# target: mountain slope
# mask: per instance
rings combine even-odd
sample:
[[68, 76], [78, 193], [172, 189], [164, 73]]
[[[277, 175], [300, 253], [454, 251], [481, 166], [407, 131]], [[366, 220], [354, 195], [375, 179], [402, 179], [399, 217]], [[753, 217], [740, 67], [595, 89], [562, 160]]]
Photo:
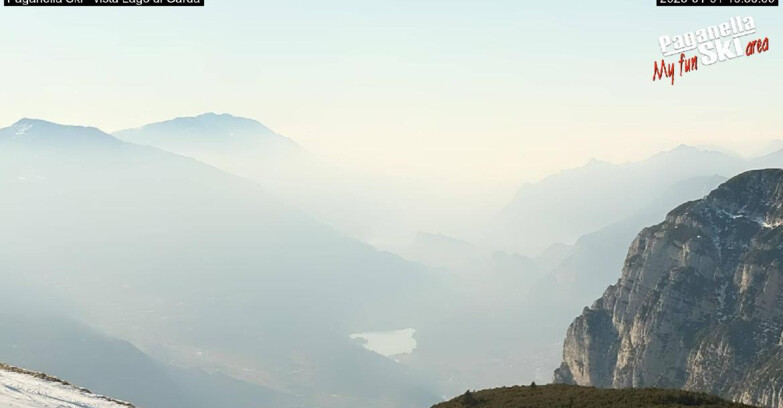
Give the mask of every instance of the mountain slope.
[[29, 301], [25, 307], [7, 303], [13, 291], [28, 294], [32, 291], [13, 284], [13, 290], [6, 288], [0, 289], [0, 350], [0, 361], [38, 371], [46, 372], [60, 378], [65, 378], [98, 393], [132, 401], [143, 408], [211, 408], [217, 405], [216, 400], [233, 407], [254, 406], [246, 401], [264, 402], [277, 407], [295, 407], [297, 398], [253, 384], [197, 369], [186, 369], [168, 365], [152, 358], [128, 343], [108, 336], [55, 312], [42, 312], [41, 301]]
[[473, 184], [456, 180], [445, 184], [442, 176], [427, 179], [418, 177], [403, 176], [404, 172], [396, 170], [369, 172], [365, 169], [356, 168], [340, 160], [330, 160], [312, 153], [254, 120], [228, 115], [204, 114], [199, 116], [179, 118], [134, 129], [115, 132], [115, 136], [128, 142], [150, 146], [191, 157], [227, 172], [253, 180], [268, 190], [303, 209], [318, 219], [351, 236], [385, 249], [395, 249], [408, 244], [413, 236], [421, 230], [452, 234], [456, 231], [462, 236], [482, 225], [496, 208], [494, 201], [486, 196], [499, 194], [497, 186]]
[[693, 178], [676, 183], [659, 192], [639, 211], [621, 221], [584, 236], [571, 246], [554, 248], [546, 254], [546, 259], [537, 258], [533, 260], [514, 254], [483, 252], [476, 246], [437, 235], [420, 234], [414, 245], [401, 255], [417, 261], [448, 268], [449, 294], [442, 303], [445, 307], [437, 310], [436, 319], [417, 329], [416, 335], [418, 346], [415, 354], [406, 363], [438, 367], [443, 376], [449, 379], [445, 395], [454, 395], [468, 387], [484, 388], [533, 381], [541, 382], [549, 380], [552, 372], [561, 362], [563, 332], [578, 311], [600, 295], [607, 286], [616, 280], [629, 246], [640, 229], [664, 218], [668, 210], [684, 201], [702, 198], [726, 179], [714, 176]]
[[702, 199], [684, 204], [669, 213], [663, 223], [643, 230], [631, 245], [620, 280], [569, 326], [563, 350], [563, 363], [555, 374], [555, 381], [602, 387], [670, 387], [707, 392], [748, 403], [776, 407], [783, 406], [783, 400], [777, 390], [783, 387], [781, 337], [783, 328], [783, 169], [749, 171], [733, 178]]
[[[678, 182], [660, 192], [639, 211], [622, 220], [579, 238], [576, 243], [565, 248], [558, 246], [548, 253], [535, 259], [545, 273], [542, 278], [540, 274], [507, 285], [509, 289], [495, 293], [504, 293], [503, 297], [516, 297], [520, 299], [519, 304], [512, 307], [506, 307], [503, 315], [509, 316], [508, 326], [521, 327], [519, 338], [511, 346], [515, 350], [524, 349], [526, 353], [537, 356], [534, 361], [517, 362], [517, 367], [503, 384], [512, 384], [516, 381], [548, 381], [552, 371], [561, 361], [563, 330], [570, 324], [575, 314], [602, 294], [606, 287], [617, 280], [617, 272], [621, 269], [630, 244], [640, 229], [664, 218], [669, 209], [685, 201], [703, 197], [726, 179], [714, 177], [698, 177]], [[525, 289], [522, 294], [514, 294], [509, 290], [514, 287]], [[508, 309], [522, 311], [518, 316], [512, 316]], [[493, 276], [493, 280], [499, 280], [498, 276]], [[550, 265], [547, 269], [542, 265]]]
[[[42, 121], [24, 120], [0, 132], [0, 222], [4, 227], [0, 233], [3, 276], [55, 295], [73, 306], [77, 317], [147, 349], [156, 350], [157, 356], [182, 366], [208, 369], [269, 388], [328, 400], [333, 393], [345, 398], [339, 406], [384, 404], [389, 394], [412, 403], [429, 400], [421, 385], [428, 382], [351, 342], [347, 335], [377, 328], [416, 327], [416, 309], [433, 283], [424, 268], [346, 237], [264, 191], [256, 183], [233, 176], [193, 160], [152, 148], [125, 143], [96, 129], [62, 126]], [[366, 385], [358, 395], [349, 385], [353, 379]], [[345, 372], [339, 388], [328, 373]]]
[[50, 316], [35, 316], [31, 313], [17, 312], [10, 313], [4, 308], [0, 316], [0, 360], [13, 365], [46, 372], [58, 377], [67, 379], [96, 392], [132, 401], [146, 408], [172, 408], [203, 407], [188, 398], [186, 390], [180, 388], [162, 365], [153, 361], [130, 344], [103, 336], [72, 320]]
[[531, 296], [542, 295], [535, 300], [547, 305], [550, 317], [558, 311], [565, 312], [570, 316], [577, 310], [600, 295], [607, 286], [616, 281], [617, 271], [621, 269], [629, 247], [639, 230], [664, 218], [670, 209], [683, 202], [702, 198], [727, 179], [718, 176], [696, 177], [678, 182], [657, 193], [653, 199], [639, 211], [624, 219], [581, 237], [568, 250], [564, 255], [560, 255], [563, 259], [538, 283]]
[[757, 163], [722, 153], [702, 150], [684, 145], [670, 151], [659, 153], [643, 161], [618, 165], [604, 162], [594, 161], [582, 167], [561, 172], [536, 183], [523, 186], [512, 201], [503, 209], [490, 229], [491, 241], [501, 248], [526, 254], [535, 254], [555, 243], [572, 243], [579, 237], [631, 216], [642, 209], [662, 191], [679, 181], [701, 176], [733, 176], [744, 170], [756, 168]]
[[377, 180], [356, 172], [350, 172], [322, 161], [289, 139], [276, 133], [256, 120], [224, 114], [208, 113], [192, 117], [184, 117], [146, 125], [139, 128], [119, 131], [114, 133], [116, 137], [132, 143], [154, 147], [193, 158], [227, 172], [253, 180], [267, 190], [293, 203], [324, 222], [352, 235], [368, 241], [389, 218], [387, 201], [377, 195], [389, 186], [377, 187]]
[[44, 374], [32, 372], [9, 366], [0, 364], [0, 406], [6, 407], [29, 408], [134, 408], [131, 404], [96, 395]]
[[114, 133], [116, 137], [135, 144], [153, 146], [189, 156], [196, 156], [203, 153], [222, 154], [245, 154], [262, 151], [268, 153], [269, 158], [302, 150], [295, 142], [273, 131], [257, 121], [225, 114], [207, 113], [193, 117], [183, 117], [146, 125], [140, 128], [119, 131]]
[[547, 386], [509, 387], [467, 393], [448, 402], [437, 404], [432, 408], [461, 408], [465, 407], [488, 408], [605, 408], [670, 408], [693, 407], [728, 408], [751, 408], [748, 406], [729, 402], [710, 395], [673, 390], [653, 389], [638, 389], [612, 390], [560, 385], [545, 385]]

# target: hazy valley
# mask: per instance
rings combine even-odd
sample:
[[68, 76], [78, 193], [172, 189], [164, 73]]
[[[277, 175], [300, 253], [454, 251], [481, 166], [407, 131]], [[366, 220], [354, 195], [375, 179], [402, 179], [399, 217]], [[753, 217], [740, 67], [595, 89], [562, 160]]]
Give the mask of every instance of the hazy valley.
[[[0, 131], [0, 212], [4, 279], [16, 289], [3, 294], [4, 314], [0, 315], [0, 361], [46, 372], [145, 407], [206, 407], [229, 403], [237, 407], [395, 407], [426, 406], [473, 389], [551, 380], [551, 374], [561, 361], [562, 341], [570, 320], [619, 277], [636, 233], [665, 219], [668, 212], [682, 203], [702, 198], [731, 177], [748, 169], [783, 166], [783, 154], [774, 153], [754, 159], [683, 146], [639, 162], [617, 165], [595, 161], [522, 187], [511, 203], [497, 203], [497, 216], [479, 228], [467, 227], [453, 236], [443, 231], [410, 228], [411, 220], [422, 219], [434, 208], [412, 205], [407, 219], [405, 185], [385, 191], [388, 181], [350, 173], [322, 160], [258, 122], [228, 115], [206, 114], [109, 134], [96, 129], [26, 119]], [[395, 223], [405, 227], [383, 239], [396, 253], [378, 250], [362, 232], [383, 231]], [[768, 403], [748, 397], [747, 402]]]

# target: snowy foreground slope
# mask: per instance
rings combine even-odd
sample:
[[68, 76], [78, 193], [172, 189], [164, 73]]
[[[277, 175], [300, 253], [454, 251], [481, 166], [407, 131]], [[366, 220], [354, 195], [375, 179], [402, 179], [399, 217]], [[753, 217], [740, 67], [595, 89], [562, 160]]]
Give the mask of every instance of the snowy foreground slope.
[[86, 390], [78, 388], [67, 383], [45, 375], [7, 366], [0, 364], [0, 408], [119, 408], [134, 408], [131, 404], [113, 400], [109, 398], [93, 394]]

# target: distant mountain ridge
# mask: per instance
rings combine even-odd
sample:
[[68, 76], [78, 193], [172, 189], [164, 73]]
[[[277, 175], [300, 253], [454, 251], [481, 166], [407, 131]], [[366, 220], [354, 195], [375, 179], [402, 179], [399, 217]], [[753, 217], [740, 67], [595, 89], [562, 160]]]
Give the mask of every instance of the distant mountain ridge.
[[[54, 294], [81, 319], [95, 326], [110, 328], [110, 335], [129, 340], [179, 366], [207, 369], [229, 377], [226, 386], [251, 389], [242, 395], [261, 395], [265, 388], [295, 396], [297, 401], [325, 400], [321, 406], [383, 406], [391, 400], [419, 403], [436, 398], [421, 375], [352, 343], [347, 335], [377, 327], [416, 327], [418, 317], [412, 312], [427, 289], [436, 283], [428, 277], [427, 269], [344, 236], [251, 181], [224, 172], [196, 160], [155, 148], [125, 142], [94, 128], [60, 125], [40, 120], [24, 120], [0, 131], [0, 237], [4, 279], [22, 282], [33, 291]], [[270, 400], [231, 403], [237, 407], [266, 403], [275, 406], [276, 393], [269, 393]], [[43, 370], [52, 360], [40, 359]], [[338, 378], [327, 374], [338, 371], [345, 373]], [[216, 376], [191, 382], [220, 380]], [[307, 368], [307, 377], [296, 374]], [[355, 386], [360, 376], [363, 387]]]
[[627, 256], [620, 280], [569, 326], [563, 350], [563, 364], [554, 374], [557, 382], [604, 387], [667, 387], [707, 392], [746, 403], [776, 408], [783, 406], [783, 396], [778, 392], [783, 386], [783, 350], [781, 340], [783, 326], [783, 169], [768, 169], [746, 172], [727, 181], [703, 199], [682, 204], [670, 212], [663, 223], [644, 229], [633, 242]]
[[533, 255], [556, 243], [570, 244], [580, 237], [630, 216], [654, 199], [657, 194], [675, 183], [695, 177], [718, 176], [731, 177], [743, 171], [761, 168], [783, 166], [783, 151], [752, 159], [745, 159], [734, 155], [682, 145], [672, 150], [656, 154], [643, 161], [621, 164], [593, 161], [582, 167], [564, 171], [546, 178], [540, 182], [523, 186], [512, 201], [504, 208], [488, 231], [488, 241], [503, 249]]
[[[485, 311], [482, 319], [488, 319], [492, 316], [503, 316], [506, 322], [503, 326], [516, 327], [518, 332], [509, 332], [504, 339], [495, 339], [485, 347], [508, 348], [508, 354], [503, 360], [507, 365], [513, 360], [516, 368], [502, 376], [503, 384], [534, 381], [541, 383], [550, 380], [551, 372], [562, 362], [562, 343], [563, 333], [578, 312], [602, 294], [607, 286], [617, 281], [618, 271], [622, 268], [628, 249], [639, 230], [664, 219], [669, 210], [683, 202], [702, 198], [725, 180], [721, 177], [697, 177], [678, 182], [659, 192], [635, 213], [617, 222], [583, 236], [572, 245], [559, 245], [526, 263], [514, 262], [514, 275], [482, 273], [481, 278], [497, 285], [492, 295], [485, 295], [490, 298], [517, 299], [517, 303]], [[494, 384], [474, 380], [465, 384], [485, 388]], [[473, 308], [478, 308], [489, 302], [485, 299]], [[522, 351], [529, 357], [521, 360]], [[501, 371], [500, 367], [494, 368], [493, 373]], [[514, 254], [512, 258], [525, 259]]]
[[119, 138], [128, 142], [157, 148], [193, 158], [232, 174], [252, 180], [268, 191], [298, 206], [322, 221], [345, 233], [369, 242], [389, 229], [396, 231], [409, 214], [389, 203], [397, 196], [392, 187], [404, 192], [407, 186], [398, 186], [395, 180], [385, 180], [385, 185], [381, 185], [379, 178], [360, 171], [347, 170], [337, 164], [326, 161], [308, 151], [292, 140], [275, 132], [256, 120], [225, 114], [208, 113], [192, 117], [183, 117], [113, 133]]
[[[318, 330], [330, 333], [323, 342], [327, 347], [320, 348], [318, 344], [306, 344], [313, 350], [319, 349], [318, 354], [349, 353], [349, 348], [342, 348], [339, 333], [366, 330], [382, 330], [416, 326], [416, 336], [421, 345], [413, 357], [395, 366], [383, 368], [386, 361], [373, 359], [374, 356], [354, 356], [356, 360], [349, 360], [357, 366], [372, 365], [379, 372], [387, 370], [396, 385], [406, 383], [400, 379], [406, 367], [414, 367], [422, 373], [434, 367], [449, 373], [450, 386], [457, 383], [456, 390], [464, 390], [463, 384], [482, 384], [486, 387], [517, 382], [521, 375], [528, 376], [534, 371], [538, 382], [540, 378], [538, 372], [550, 373], [559, 361], [555, 362], [556, 356], [534, 354], [532, 358], [517, 352], [522, 346], [527, 350], [535, 349], [514, 336], [535, 332], [535, 341], [546, 344], [541, 348], [554, 349], [556, 342], [561, 339], [562, 328], [559, 324], [553, 329], [559, 318], [546, 316], [562, 315], [563, 328], [577, 310], [600, 294], [613, 268], [605, 265], [622, 264], [622, 258], [636, 231], [643, 225], [648, 225], [663, 218], [665, 211], [646, 211], [657, 201], [669, 202], [677, 197], [696, 199], [703, 196], [703, 185], [713, 184], [713, 177], [699, 176], [674, 182], [656, 181], [663, 187], [661, 191], [644, 191], [644, 197], [634, 197], [636, 209], [617, 221], [590, 231], [570, 245], [557, 246], [546, 255], [550, 258], [542, 260], [494, 250], [455, 239], [442, 234], [420, 234], [410, 249], [415, 252], [402, 254], [427, 265], [453, 268], [469, 264], [471, 271], [491, 272], [482, 276], [475, 274], [476, 284], [465, 285], [463, 293], [449, 292], [449, 301], [440, 306], [454, 316], [454, 321], [474, 324], [491, 315], [491, 323], [481, 323], [484, 332], [505, 332], [505, 339], [493, 342], [505, 344], [494, 349], [487, 348], [484, 354], [467, 354], [467, 349], [479, 350], [492, 339], [482, 339], [481, 329], [473, 335], [458, 334], [462, 329], [459, 323], [448, 327], [453, 320], [441, 319], [446, 314], [424, 313], [416, 310], [418, 289], [432, 284], [430, 277], [415, 277], [408, 273], [419, 268], [387, 254], [377, 253], [380, 258], [360, 250], [353, 256], [338, 259], [330, 256], [334, 248], [343, 246], [329, 237], [341, 236], [326, 228], [309, 229], [315, 224], [312, 217], [278, 199], [275, 189], [257, 189], [255, 183], [232, 176], [200, 163], [204, 157], [187, 158], [167, 152], [162, 147], [144, 146], [106, 134], [94, 128], [69, 127], [63, 130], [57, 125], [42, 121], [24, 120], [10, 128], [0, 132], [0, 145], [3, 133], [8, 135], [7, 141], [22, 145], [26, 153], [21, 156], [0, 153], [0, 171], [0, 181], [7, 176], [11, 187], [6, 190], [11, 196], [0, 198], [0, 210], [11, 206], [15, 214], [25, 213], [19, 211], [26, 201], [13, 199], [17, 188], [25, 195], [49, 190], [41, 188], [45, 183], [55, 187], [57, 181], [80, 179], [84, 185], [94, 185], [82, 191], [100, 199], [119, 193], [118, 198], [107, 201], [112, 207], [138, 224], [131, 235], [143, 237], [135, 240], [119, 238], [107, 228], [106, 232], [111, 239], [119, 239], [122, 248], [142, 248], [147, 244], [157, 254], [168, 250], [181, 251], [186, 255], [166, 260], [166, 273], [158, 271], [157, 283], [165, 282], [167, 289], [178, 288], [177, 280], [164, 281], [169, 272], [174, 270], [187, 286], [195, 283], [188, 280], [186, 270], [200, 271], [218, 267], [219, 263], [210, 261], [198, 248], [210, 248], [217, 245], [230, 256], [220, 255], [224, 259], [243, 259], [237, 265], [247, 289], [249, 293], [252, 284], [260, 284], [264, 279], [253, 280], [256, 271], [247, 265], [247, 259], [255, 259], [258, 254], [270, 252], [287, 253], [282, 249], [299, 247], [294, 243], [300, 235], [280, 233], [294, 229], [313, 239], [306, 243], [318, 243], [314, 247], [274, 259], [285, 259], [287, 271], [294, 265], [298, 273], [310, 267], [308, 263], [295, 258], [310, 257], [321, 265], [322, 260], [336, 271], [346, 271], [340, 283], [328, 281], [320, 268], [313, 269], [313, 279], [303, 279], [304, 285], [298, 288], [293, 285], [277, 292], [266, 285], [259, 286], [261, 292], [273, 298], [281, 293], [297, 293], [289, 302], [263, 302], [265, 295], [258, 295], [255, 300], [264, 306], [251, 305], [250, 295], [246, 298], [219, 301], [220, 306], [230, 305], [236, 313], [246, 313], [249, 306], [256, 309], [252, 321], [256, 323], [256, 318], [267, 319], [263, 323], [274, 327], [275, 319], [268, 317], [273, 307], [285, 313], [297, 307], [297, 300], [316, 299], [320, 296], [333, 296], [336, 300], [324, 303], [329, 306], [320, 306], [324, 313], [340, 308], [352, 318], [337, 322], [323, 318], [317, 319], [322, 327], [317, 330], [298, 328], [296, 342], [272, 331], [261, 333], [275, 343], [304, 344], [307, 338], [314, 339], [324, 334]], [[390, 277], [386, 284], [401, 283], [395, 286], [401, 298], [377, 296], [368, 301], [353, 299], [355, 285], [362, 287], [377, 287], [371, 282], [349, 280], [350, 273], [367, 271], [373, 273], [379, 270], [385, 271], [376, 276], [399, 276], [403, 284]], [[300, 395], [307, 394], [309, 390], [296, 388], [291, 384], [291, 373], [319, 365], [308, 356], [305, 360], [288, 361], [280, 365], [260, 364], [263, 368], [274, 367], [287, 378], [278, 383], [279, 375], [262, 371], [248, 371], [259, 378], [274, 378], [275, 382], [263, 383], [273, 389]], [[534, 305], [524, 303], [524, 299], [542, 296], [552, 300], [567, 299], [549, 310], [547, 315], [538, 314], [545, 319], [546, 329], [519, 318], [525, 308], [535, 313]], [[264, 155], [246, 154], [254, 150], [225, 148], [220, 154], [227, 153], [222, 159], [239, 171], [244, 164], [269, 163]], [[362, 391], [348, 380], [329, 378], [327, 371], [313, 373], [319, 384], [319, 393], [338, 386], [343, 391], [375, 393], [379, 388], [366, 387]], [[274, 186], [263, 181], [277, 178], [287, 188], [298, 189], [295, 178], [286, 180], [288, 175], [285, 167], [279, 167], [272, 171], [255, 171], [253, 179], [264, 187]], [[355, 206], [372, 207], [359, 202], [351, 189], [341, 190], [338, 184], [321, 183], [324, 178], [314, 178], [326, 198], [348, 198]], [[675, 151], [661, 153], [652, 160], [656, 166], [666, 166], [682, 161], [689, 161], [690, 154], [699, 149], [681, 147]], [[155, 194], [159, 199], [148, 201], [141, 200], [147, 190], [138, 190], [142, 180], [171, 191], [188, 191], [188, 200], [174, 200], [171, 193]], [[85, 137], [85, 146], [100, 150], [87, 158], [64, 150], [79, 143], [53, 143], [67, 140], [78, 141], [81, 133], [90, 134], [103, 141], [89, 144], [90, 137]], [[230, 215], [238, 214], [249, 217], [229, 222], [232, 228], [236, 226], [243, 232], [241, 237], [228, 236], [220, 229], [215, 232], [215, 223], [204, 223], [205, 219], [213, 218], [222, 222]], [[33, 205], [25, 210], [36, 210], [36, 216], [53, 217], [57, 214], [63, 215], [52, 221], [52, 225], [67, 225], [72, 212], [51, 210], [51, 205]], [[124, 265], [110, 265], [102, 259], [99, 266], [110, 272], [127, 270], [128, 276], [135, 277], [140, 275], [128, 273], [134, 268], [143, 271], [149, 267], [119, 250], [123, 257], [130, 257]], [[186, 304], [196, 304], [204, 309], [195, 313], [210, 313], [209, 304], [203, 299], [213, 299], [214, 293], [194, 291], [192, 297], [182, 301]], [[67, 235], [54, 228], [54, 236], [45, 238], [40, 242], [51, 243], [58, 239], [63, 242], [62, 247], [77, 247], [72, 241], [79, 239], [78, 234]], [[155, 225], [157, 220], [144, 219], [126, 208], [136, 204], [145, 209], [158, 207], [149, 213], [166, 220], [159, 225]], [[620, 173], [627, 167], [604, 162], [594, 161], [588, 166], [600, 174], [604, 171]], [[96, 204], [71, 200], [67, 209], [83, 215]], [[258, 206], [259, 212], [249, 211], [243, 206], [235, 206], [235, 199], [247, 199], [246, 193], [252, 190], [252, 204]], [[99, 207], [90, 222], [97, 222], [99, 229], [115, 216], [102, 212]], [[208, 122], [213, 119], [230, 123], [244, 120], [230, 115], [199, 115]], [[545, 272], [557, 283], [552, 289], [543, 285], [535, 286], [534, 282]], [[222, 212], [205, 210], [208, 205], [231, 202], [231, 208]], [[168, 240], [160, 233], [167, 228], [173, 231], [188, 232], [184, 236]], [[391, 307], [376, 307], [381, 304], [396, 304], [403, 310], [376, 317], [377, 310], [387, 312]], [[359, 218], [352, 209], [337, 202], [338, 206], [351, 221]], [[179, 123], [185, 130], [189, 126], [199, 126], [200, 121], [174, 120], [163, 123]], [[453, 355], [463, 355], [464, 359], [453, 367], [442, 365], [443, 361], [454, 360]], [[284, 351], [276, 355], [262, 357], [274, 360], [275, 364], [290, 357]], [[449, 347], [442, 346], [449, 336], [460, 336], [460, 341]], [[203, 133], [218, 140], [231, 136], [231, 132], [215, 133]], [[215, 189], [214, 194], [204, 195], [202, 188], [211, 189], [224, 183], [232, 187]], [[207, 259], [206, 267], [201, 263], [182, 263], [193, 257]], [[589, 213], [588, 209], [573, 205], [562, 210]], [[264, 126], [248, 125], [264, 134], [274, 133]], [[32, 201], [49, 203], [50, 196], [36, 196]], [[26, 231], [21, 234], [31, 242], [38, 237]], [[526, 330], [519, 333], [512, 330], [517, 325], [524, 325]], [[220, 327], [224, 330], [237, 330], [239, 326], [231, 327], [227, 323]], [[317, 308], [308, 308], [307, 313], [320, 316]], [[474, 293], [476, 305], [464, 300]], [[235, 340], [253, 346], [249, 335], [246, 339]], [[384, 267], [381, 258], [388, 259], [392, 267]], [[443, 271], [442, 278], [449, 279], [452, 271]], [[154, 271], [147, 276], [142, 274], [142, 279], [153, 279]], [[64, 262], [65, 268], [77, 267], [71, 262]], [[276, 269], [264, 264], [265, 273]], [[343, 406], [351, 406], [356, 401], [342, 402]], [[346, 297], [338, 297], [338, 291], [345, 291]], [[223, 240], [217, 238], [211, 239], [210, 234], [218, 234]], [[308, 200], [318, 207], [322, 201]], [[138, 287], [139, 282], [131, 282], [130, 288]], [[682, 188], [677, 191], [669, 191], [679, 184]], [[502, 366], [505, 371], [495, 370], [494, 366]], [[183, 132], [184, 141], [189, 140], [187, 132]], [[481, 369], [457, 371], [466, 367]], [[411, 391], [410, 381], [403, 388]], [[434, 388], [429, 388], [418, 395], [424, 395]], [[589, 183], [585, 182], [580, 185], [588, 189]], [[395, 222], [396, 218], [387, 217], [389, 222]], [[305, 319], [291, 318], [298, 323]], [[36, 140], [41, 140], [41, 144], [31, 144]], [[337, 240], [344, 244], [352, 240]], [[480, 291], [482, 285], [486, 285], [486, 291]], [[476, 377], [486, 382], [474, 382]], [[255, 391], [265, 391], [263, 385]], [[21, 138], [13, 139], [17, 132]], [[341, 329], [329, 328], [333, 324]], [[166, 137], [163, 133], [155, 139]], [[200, 299], [195, 293], [205, 295]], [[422, 397], [425, 401], [432, 394]], [[498, 287], [504, 287], [499, 291], [493, 291]], [[169, 310], [181, 310], [175, 306]], [[395, 398], [387, 395], [380, 398]], [[23, 220], [12, 220], [21, 224]], [[36, 135], [36, 129], [43, 134]], [[33, 153], [34, 157], [24, 156]], [[131, 188], [125, 193], [125, 187]], [[454, 392], [450, 387], [448, 393]], [[326, 172], [317, 175], [322, 177]]]
[[139, 128], [118, 131], [113, 134], [123, 140], [138, 144], [159, 147], [176, 153], [187, 154], [203, 153], [207, 152], [218, 153], [249, 153], [248, 150], [267, 149], [301, 149], [294, 141], [276, 133], [261, 123], [255, 120], [226, 114], [207, 113], [192, 117], [181, 117], [165, 121], [145, 125]]
[[15, 144], [24, 143], [28, 145], [44, 148], [60, 147], [67, 148], [87, 148], [107, 145], [118, 142], [118, 140], [94, 127], [74, 126], [65, 127], [55, 123], [39, 119], [24, 118], [9, 127], [0, 130], [0, 143], [9, 144]]

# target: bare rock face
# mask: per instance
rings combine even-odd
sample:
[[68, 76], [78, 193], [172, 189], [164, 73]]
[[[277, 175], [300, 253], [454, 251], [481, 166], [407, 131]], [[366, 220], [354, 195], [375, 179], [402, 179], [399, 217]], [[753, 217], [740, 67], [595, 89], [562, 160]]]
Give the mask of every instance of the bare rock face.
[[602, 387], [666, 387], [708, 392], [745, 403], [783, 408], [783, 169], [748, 171], [726, 182], [703, 199], [684, 204], [670, 212], [663, 223], [644, 229], [632, 243], [619, 282], [605, 290], [605, 294], [570, 325], [564, 345], [563, 364], [555, 372], [555, 382]]

